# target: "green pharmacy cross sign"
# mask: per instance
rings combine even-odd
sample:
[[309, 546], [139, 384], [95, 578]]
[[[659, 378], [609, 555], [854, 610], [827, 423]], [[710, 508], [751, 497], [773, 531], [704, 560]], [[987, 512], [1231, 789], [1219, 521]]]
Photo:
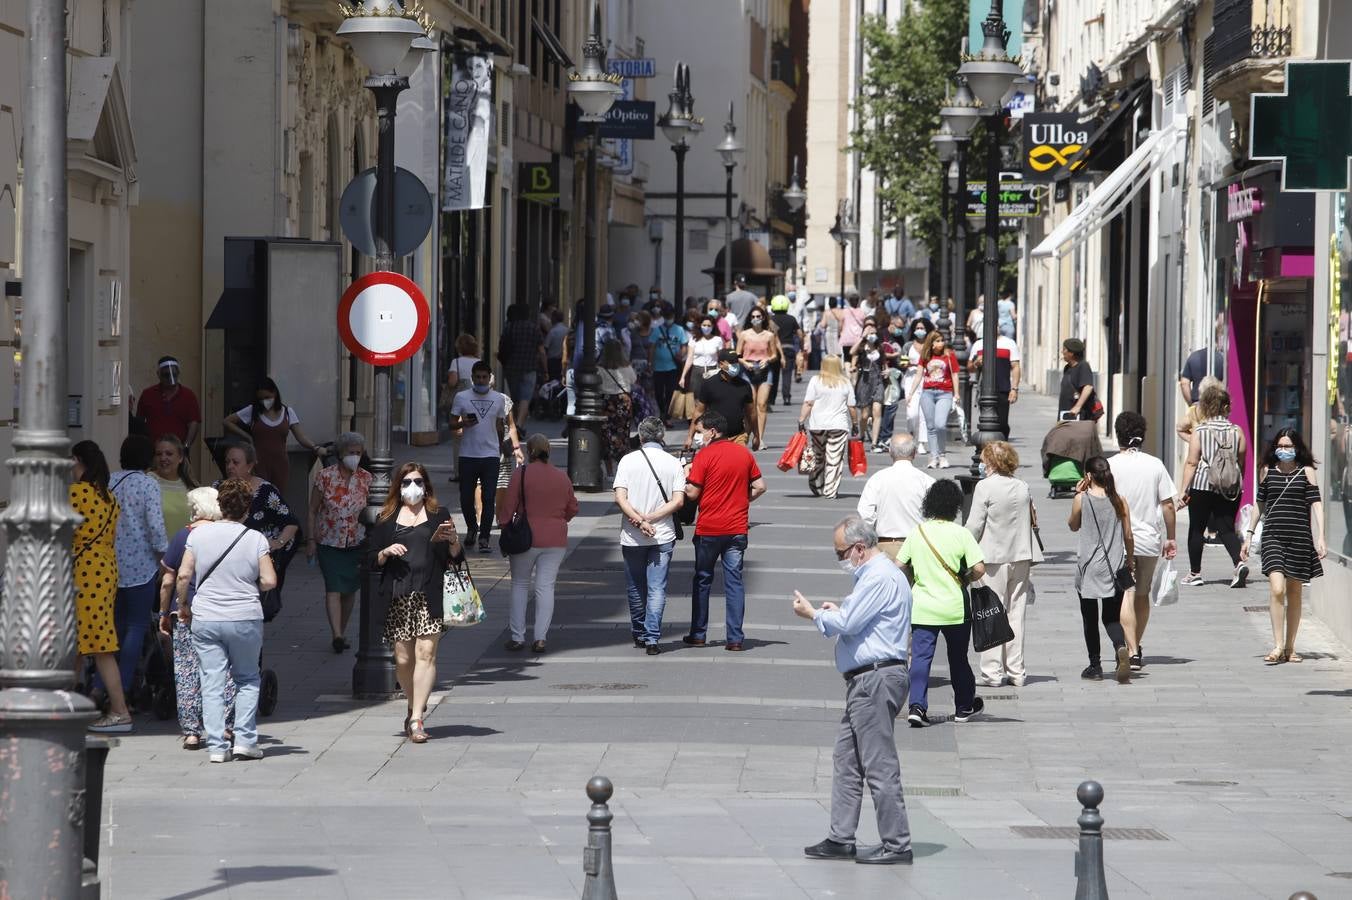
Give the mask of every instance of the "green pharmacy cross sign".
[[1284, 162], [1282, 189], [1288, 191], [1347, 191], [1349, 186], [1349, 159], [1352, 155], [1352, 61], [1319, 61], [1315, 62], [1287, 62], [1286, 67], [1286, 91], [1281, 94], [1256, 94], [1251, 96], [1250, 157], [1255, 160], [1274, 159]]

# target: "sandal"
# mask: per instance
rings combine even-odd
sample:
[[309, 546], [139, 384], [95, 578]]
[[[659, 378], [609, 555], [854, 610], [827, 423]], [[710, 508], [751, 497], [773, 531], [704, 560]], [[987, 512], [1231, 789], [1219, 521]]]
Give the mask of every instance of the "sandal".
[[531, 652], [538, 654], [546, 653], [546, 642], [543, 640], [536, 640], [531, 646]]
[[408, 730], [408, 739], [413, 743], [420, 744], [428, 742], [428, 736], [424, 728], [423, 720], [419, 719], [411, 719]]
[[504, 649], [511, 651], [521, 651], [525, 646], [524, 641], [510, 640], [504, 644]]
[[201, 738], [197, 735], [185, 735], [182, 740], [183, 749], [191, 751], [200, 750], [202, 746]]
[[1286, 655], [1285, 651], [1279, 648], [1275, 648], [1264, 657], [1264, 662], [1270, 664], [1279, 664], [1286, 661]]
[[1285, 661], [1295, 663], [1303, 662], [1303, 657], [1292, 648], [1284, 651], [1284, 655]]

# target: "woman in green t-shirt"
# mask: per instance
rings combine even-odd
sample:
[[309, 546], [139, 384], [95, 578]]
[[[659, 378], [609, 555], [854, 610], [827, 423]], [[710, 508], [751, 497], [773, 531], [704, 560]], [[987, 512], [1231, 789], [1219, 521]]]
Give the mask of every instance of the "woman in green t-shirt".
[[154, 447], [154, 468], [150, 471], [159, 486], [166, 535], [174, 535], [191, 521], [186, 493], [198, 486], [191, 476], [184, 445], [176, 435], [166, 434], [157, 438]]
[[971, 627], [966, 613], [965, 584], [979, 580], [985, 573], [984, 559], [980, 546], [970, 532], [958, 523], [963, 497], [961, 487], [953, 480], [939, 479], [928, 489], [922, 504], [923, 522], [914, 530], [896, 556], [912, 585], [912, 647], [910, 669], [909, 725], [919, 728], [932, 724], [927, 714], [929, 673], [940, 633], [944, 637], [955, 700], [954, 722], [966, 722], [983, 710], [985, 704], [976, 694], [976, 680], [967, 658]]

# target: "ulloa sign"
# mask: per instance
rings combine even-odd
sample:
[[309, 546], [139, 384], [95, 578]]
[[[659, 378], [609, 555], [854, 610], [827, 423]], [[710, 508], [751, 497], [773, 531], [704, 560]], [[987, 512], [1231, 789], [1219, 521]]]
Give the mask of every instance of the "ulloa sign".
[[1088, 128], [1072, 113], [1030, 113], [1023, 117], [1024, 152], [1023, 157], [1023, 176], [1025, 181], [1047, 182], [1079, 173], [1088, 157], [1087, 146], [1090, 136]]

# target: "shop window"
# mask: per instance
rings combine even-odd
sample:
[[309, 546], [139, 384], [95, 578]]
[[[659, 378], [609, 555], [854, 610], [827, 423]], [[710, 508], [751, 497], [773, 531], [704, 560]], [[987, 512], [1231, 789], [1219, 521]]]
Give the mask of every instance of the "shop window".
[[[1328, 387], [1330, 410], [1329, 445], [1323, 449], [1320, 476], [1326, 500], [1326, 526], [1328, 551], [1352, 560], [1352, 214], [1349, 210], [1348, 195], [1342, 194], [1336, 198], [1337, 215], [1336, 245], [1330, 252], [1331, 279]], [[1320, 448], [1316, 448], [1316, 456], [1320, 456]]]

